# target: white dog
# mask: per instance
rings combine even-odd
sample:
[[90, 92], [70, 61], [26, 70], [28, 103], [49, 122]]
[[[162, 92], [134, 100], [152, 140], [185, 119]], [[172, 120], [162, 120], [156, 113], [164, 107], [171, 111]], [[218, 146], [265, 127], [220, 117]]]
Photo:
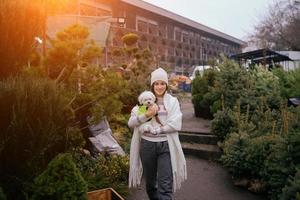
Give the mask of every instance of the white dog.
[[[140, 106], [139, 105], [138, 115], [144, 114], [147, 110], [149, 106], [153, 106], [153, 105], [157, 106], [155, 103], [156, 98], [154, 94], [152, 92], [148, 91], [144, 91], [139, 95], [138, 99]], [[154, 128], [153, 127], [154, 124], [153, 124], [155, 120], [151, 119], [151, 120], [144, 123], [139, 126], [139, 131], [142, 132], [152, 132]]]

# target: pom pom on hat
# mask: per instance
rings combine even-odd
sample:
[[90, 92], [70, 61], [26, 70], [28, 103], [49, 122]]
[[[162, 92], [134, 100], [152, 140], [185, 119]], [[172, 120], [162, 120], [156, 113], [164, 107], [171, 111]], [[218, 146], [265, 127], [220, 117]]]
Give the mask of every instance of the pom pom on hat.
[[164, 69], [160, 68], [159, 68], [155, 70], [151, 73], [151, 85], [156, 81], [160, 80], [165, 82], [168, 86], [168, 77], [167, 73]]

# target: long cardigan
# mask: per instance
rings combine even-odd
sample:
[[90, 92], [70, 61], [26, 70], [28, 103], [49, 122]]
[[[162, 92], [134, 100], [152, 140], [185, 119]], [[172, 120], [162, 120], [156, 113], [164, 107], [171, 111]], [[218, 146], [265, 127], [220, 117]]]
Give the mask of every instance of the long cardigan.
[[[162, 125], [168, 125], [175, 129], [176, 131], [172, 133], [167, 133], [167, 139], [169, 147], [172, 167], [173, 177], [173, 190], [175, 191], [180, 188], [183, 181], [187, 179], [186, 161], [183, 152], [181, 145], [179, 140], [178, 131], [181, 130], [182, 124], [182, 114], [180, 110], [180, 106], [178, 100], [174, 97], [166, 93], [163, 98], [163, 101], [167, 111], [168, 112], [167, 119]], [[136, 187], [141, 184], [142, 172], [143, 172], [140, 155], [140, 148], [141, 134], [138, 130], [138, 127], [135, 127], [134, 130], [131, 142], [130, 153], [130, 160], [129, 183], [129, 187]], [[137, 116], [138, 106], [136, 106], [132, 109], [132, 113]]]

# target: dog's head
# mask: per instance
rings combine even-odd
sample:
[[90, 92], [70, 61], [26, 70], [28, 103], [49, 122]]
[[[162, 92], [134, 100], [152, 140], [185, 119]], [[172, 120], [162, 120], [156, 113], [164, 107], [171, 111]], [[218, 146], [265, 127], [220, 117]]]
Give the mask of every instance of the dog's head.
[[138, 98], [139, 104], [144, 105], [148, 107], [154, 104], [156, 99], [155, 95], [151, 92], [149, 91], [145, 91], [141, 93]]

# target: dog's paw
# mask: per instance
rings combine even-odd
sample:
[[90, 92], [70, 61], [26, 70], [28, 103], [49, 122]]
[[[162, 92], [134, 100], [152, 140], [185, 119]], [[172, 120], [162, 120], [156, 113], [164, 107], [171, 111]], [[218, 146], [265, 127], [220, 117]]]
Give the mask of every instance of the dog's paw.
[[154, 135], [157, 135], [162, 133], [162, 129], [160, 128], [154, 128], [156, 129], [153, 128], [150, 133]]
[[144, 127], [144, 132], [150, 132], [151, 128], [151, 126], [147, 125]]
[[155, 129], [151, 126], [149, 127], [149, 131], [150, 133], [154, 132]]

